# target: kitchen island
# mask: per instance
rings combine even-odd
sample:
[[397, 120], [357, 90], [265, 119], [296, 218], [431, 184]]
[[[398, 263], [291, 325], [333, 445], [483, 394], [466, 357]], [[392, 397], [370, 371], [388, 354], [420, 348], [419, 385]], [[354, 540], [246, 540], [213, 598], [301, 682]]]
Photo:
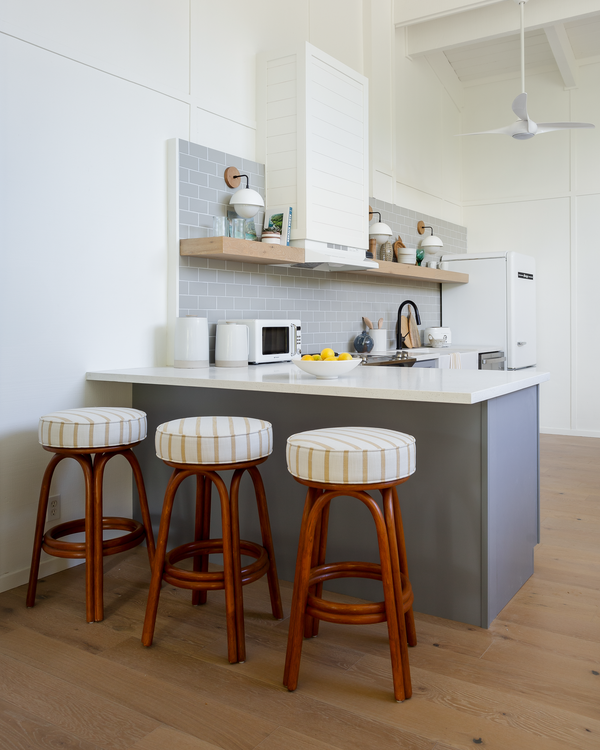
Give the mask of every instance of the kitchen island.
[[[357, 425], [384, 427], [413, 434], [417, 442], [417, 472], [399, 489], [411, 578], [417, 611], [487, 627], [533, 572], [533, 550], [538, 538], [539, 477], [538, 388], [550, 375], [534, 370], [512, 372], [402, 368], [359, 367], [338, 380], [319, 380], [300, 371], [291, 362], [242, 368], [175, 369], [170, 367], [129, 369], [87, 373], [87, 379], [133, 384], [133, 406], [148, 413], [148, 439], [136, 449], [144, 474], [153, 521], [157, 524], [170, 469], [154, 456], [154, 429], [162, 422], [186, 416], [224, 414], [255, 417], [271, 421], [274, 431], [274, 454], [260, 467], [266, 487], [280, 578], [292, 581], [305, 489], [288, 474], [285, 462], [286, 437], [296, 432], [323, 427]], [[377, 561], [377, 544], [372, 524], [360, 502], [341, 499], [332, 505], [328, 559]], [[194, 487], [190, 479], [175, 507], [169, 542], [171, 546], [192, 540]], [[332, 581], [330, 588], [367, 599], [381, 600], [380, 583], [361, 579]], [[258, 524], [243, 493], [250, 491], [250, 481], [241, 491], [241, 529], [243, 538], [259, 539]], [[218, 536], [218, 513], [214, 514], [213, 534]]]

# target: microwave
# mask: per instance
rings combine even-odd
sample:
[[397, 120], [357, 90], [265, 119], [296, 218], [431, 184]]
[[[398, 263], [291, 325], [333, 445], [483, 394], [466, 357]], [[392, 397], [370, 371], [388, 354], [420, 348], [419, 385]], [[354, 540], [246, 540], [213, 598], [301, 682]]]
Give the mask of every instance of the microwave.
[[257, 364], [289, 361], [293, 356], [301, 353], [301, 320], [240, 319], [226, 319], [218, 323], [232, 323], [246, 325], [249, 329], [249, 343], [248, 364]]

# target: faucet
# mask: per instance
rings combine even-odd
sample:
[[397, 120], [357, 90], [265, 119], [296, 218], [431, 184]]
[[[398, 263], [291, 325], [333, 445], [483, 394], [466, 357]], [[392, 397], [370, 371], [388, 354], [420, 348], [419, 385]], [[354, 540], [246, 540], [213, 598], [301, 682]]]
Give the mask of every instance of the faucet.
[[401, 331], [401, 315], [403, 308], [407, 305], [412, 305], [415, 315], [417, 325], [421, 325], [421, 320], [417, 305], [413, 301], [409, 300], [405, 300], [399, 307], [398, 311], [397, 322], [397, 337], [396, 341], [398, 350], [405, 348], [404, 344], [404, 340], [406, 336], [402, 336]]

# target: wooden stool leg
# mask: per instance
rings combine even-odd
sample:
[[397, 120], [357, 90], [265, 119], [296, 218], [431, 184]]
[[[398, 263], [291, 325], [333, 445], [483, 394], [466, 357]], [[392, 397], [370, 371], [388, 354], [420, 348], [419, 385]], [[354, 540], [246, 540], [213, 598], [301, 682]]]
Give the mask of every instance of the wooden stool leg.
[[94, 547], [94, 512], [94, 474], [92, 461], [90, 456], [73, 456], [81, 465], [84, 473], [85, 485], [85, 549], [86, 571], [86, 618], [88, 623], [94, 622], [95, 618], [95, 579], [94, 570], [95, 566]]
[[245, 645], [245, 630], [243, 596], [243, 589], [241, 575], [240, 535], [239, 522], [239, 485], [245, 469], [237, 469], [233, 475], [230, 488], [231, 530], [234, 592], [235, 596], [235, 608], [237, 655], [237, 660], [242, 663], [246, 661]]
[[155, 555], [144, 623], [142, 637], [143, 645], [149, 647], [152, 643], [156, 620], [159, 597], [163, 574], [170, 523], [174, 499], [177, 489], [184, 479], [193, 473], [175, 468], [167, 486], [164, 500]]
[[238, 662], [236, 627], [236, 602], [234, 584], [234, 568], [232, 544], [232, 532], [230, 499], [225, 485], [221, 478], [215, 473], [211, 472], [210, 477], [218, 490], [221, 504], [222, 532], [224, 569], [224, 583], [226, 606], [227, 636], [228, 646], [228, 659], [230, 663]]
[[153, 534], [151, 518], [149, 510], [142, 472], [137, 458], [131, 449], [122, 451], [122, 455], [127, 459], [130, 464], [134, 477], [138, 494], [143, 523], [146, 533], [146, 541], [150, 565], [152, 568], [155, 550], [154, 534]]
[[[330, 503], [324, 507], [321, 516], [321, 520], [316, 529], [315, 541], [313, 549], [313, 558], [312, 567], [323, 565], [325, 563], [330, 505]], [[320, 619], [306, 615], [305, 622], [305, 637], [317, 637], [319, 629]], [[314, 585], [309, 593], [321, 599], [323, 590], [323, 582]]]
[[95, 454], [93, 465], [93, 488], [94, 499], [93, 522], [94, 548], [94, 621], [98, 622], [103, 620], [104, 616], [103, 603], [103, 479], [104, 469], [108, 461], [115, 453]]
[[400, 572], [400, 562], [398, 548], [399, 543], [396, 532], [395, 512], [392, 488], [382, 490], [384, 513], [388, 536], [392, 578], [395, 598], [400, 645], [402, 669], [405, 697], [410, 699], [412, 691], [405, 621], [403, 605], [403, 596]]
[[304, 624], [304, 615], [306, 608], [312, 551], [316, 526], [319, 521], [325, 497], [331, 493], [323, 493], [320, 489], [309, 488], [306, 499], [301, 527], [295, 575], [284, 675], [284, 685], [291, 691], [295, 690], [297, 686], [301, 656]]
[[[210, 539], [211, 495], [211, 489], [212, 485], [209, 477], [199, 473], [196, 477], [196, 501], [195, 532], [194, 541], [204, 541]], [[193, 570], [197, 572], [207, 572], [209, 564], [209, 556], [207, 554], [194, 556], [193, 561]], [[207, 590], [192, 590], [192, 602], [193, 606], [205, 604], [207, 600]]]
[[357, 493], [366, 495], [373, 505], [366, 504], [370, 507], [376, 525], [380, 559], [382, 580], [387, 621], [395, 700], [402, 702], [406, 697], [404, 682], [402, 652], [402, 639], [399, 629], [399, 624], [398, 606], [402, 607], [402, 599], [399, 606], [396, 601], [393, 577], [393, 566], [390, 556], [390, 544], [385, 521], [379, 507], [366, 493]]
[[[402, 518], [396, 486], [392, 488], [393, 499], [394, 515], [398, 547], [400, 571], [408, 580], [408, 567]], [[405, 614], [405, 625], [408, 645], [413, 646], [417, 646], [417, 638], [412, 604], [410, 608]]]
[[56, 466], [67, 456], [55, 454], [50, 461], [45, 471], [41, 487], [37, 515], [33, 549], [28, 588], [26, 600], [26, 606], [29, 608], [34, 606], [39, 572], [39, 568], [46, 520], [48, 500], [52, 477]]
[[254, 486], [260, 525], [262, 542], [262, 546], [266, 549], [269, 559], [269, 567], [267, 575], [273, 618], [280, 620], [284, 617], [283, 612], [272, 537], [265, 490], [260, 472], [256, 466], [248, 468]]

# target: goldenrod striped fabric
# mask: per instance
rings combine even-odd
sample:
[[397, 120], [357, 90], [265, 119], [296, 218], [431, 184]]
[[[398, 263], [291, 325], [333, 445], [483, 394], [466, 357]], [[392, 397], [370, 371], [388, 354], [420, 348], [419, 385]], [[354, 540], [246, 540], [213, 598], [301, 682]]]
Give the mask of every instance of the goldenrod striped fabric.
[[160, 425], [156, 432], [155, 444], [157, 456], [164, 460], [185, 464], [224, 464], [256, 460], [271, 454], [273, 444], [272, 425], [268, 422], [254, 418], [215, 416], [180, 418]]
[[40, 443], [45, 446], [71, 448], [98, 448], [125, 445], [143, 440], [147, 433], [147, 423], [146, 414], [142, 411], [130, 408], [98, 407], [63, 410], [54, 412], [40, 418], [38, 433]]
[[340, 427], [302, 432], [291, 436], [287, 441], [286, 456], [288, 469], [291, 474], [301, 479], [323, 483], [342, 484], [365, 484], [387, 482], [407, 477], [416, 471], [416, 442], [413, 436], [388, 429], [361, 427]]

